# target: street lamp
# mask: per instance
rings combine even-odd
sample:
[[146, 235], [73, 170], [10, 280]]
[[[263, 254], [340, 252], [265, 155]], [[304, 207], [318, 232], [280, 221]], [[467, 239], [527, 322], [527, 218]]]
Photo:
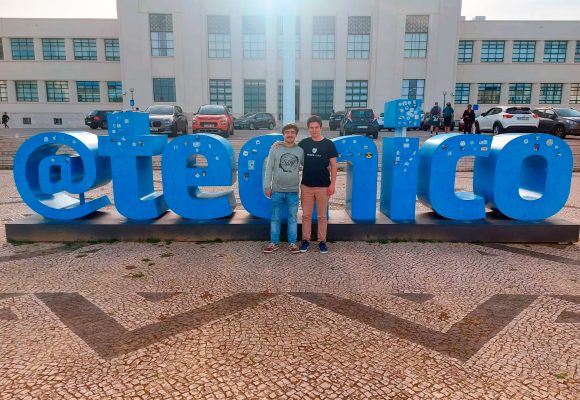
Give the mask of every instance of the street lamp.
[[443, 94], [444, 101], [443, 102], [444, 106], [446, 103], [446, 98], [447, 92], [445, 89], [442, 94]]

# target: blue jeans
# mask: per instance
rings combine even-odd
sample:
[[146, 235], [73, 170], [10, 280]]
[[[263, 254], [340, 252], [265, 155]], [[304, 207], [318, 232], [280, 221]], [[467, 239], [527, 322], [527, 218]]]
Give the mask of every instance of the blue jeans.
[[287, 209], [288, 216], [287, 225], [287, 229], [288, 243], [295, 243], [297, 240], [297, 219], [296, 219], [299, 202], [298, 192], [272, 192], [271, 199], [272, 210], [271, 214], [271, 242], [278, 245], [280, 242], [281, 218], [283, 210]]

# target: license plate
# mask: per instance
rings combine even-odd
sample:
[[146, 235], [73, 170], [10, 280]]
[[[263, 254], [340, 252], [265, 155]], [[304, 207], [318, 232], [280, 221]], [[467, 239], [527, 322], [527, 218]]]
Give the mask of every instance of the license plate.
[[212, 127], [215, 125], [212, 123], [202, 123], [202, 127]]
[[362, 129], [368, 128], [368, 126], [357, 126], [357, 128]]
[[529, 117], [517, 117], [517, 120], [529, 120]]

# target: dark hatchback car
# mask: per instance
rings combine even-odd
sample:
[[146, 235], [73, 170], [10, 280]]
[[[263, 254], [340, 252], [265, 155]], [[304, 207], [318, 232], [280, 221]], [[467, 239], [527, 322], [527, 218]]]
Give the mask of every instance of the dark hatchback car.
[[336, 112], [332, 112], [329, 118], [329, 129], [332, 131], [336, 130], [340, 128], [340, 124], [345, 114], [345, 111], [340, 111]]
[[372, 109], [366, 108], [353, 108], [347, 111], [341, 122], [340, 129], [340, 136], [358, 134], [370, 136], [377, 140], [380, 129], [378, 122]]
[[272, 129], [276, 126], [276, 120], [274, 116], [269, 113], [260, 112], [258, 113], [248, 113], [241, 117], [234, 120], [234, 129], [249, 129], [251, 130], [263, 128]]
[[94, 110], [89, 112], [85, 118], [85, 125], [89, 126], [92, 129], [98, 129], [96, 128], [106, 129], [108, 128], [107, 123], [107, 115], [116, 112], [112, 110]]
[[172, 105], [151, 105], [144, 111], [149, 113], [149, 121], [151, 133], [167, 133], [171, 136], [177, 136], [179, 131], [183, 134], [187, 134], [187, 118], [183, 112], [182, 108], [180, 106]]
[[532, 110], [534, 114], [538, 115], [539, 119], [539, 123], [538, 132], [543, 132], [552, 134], [560, 138], [564, 138], [568, 135], [573, 135], [580, 136], [580, 112], [574, 109], [568, 108], [541, 108]]

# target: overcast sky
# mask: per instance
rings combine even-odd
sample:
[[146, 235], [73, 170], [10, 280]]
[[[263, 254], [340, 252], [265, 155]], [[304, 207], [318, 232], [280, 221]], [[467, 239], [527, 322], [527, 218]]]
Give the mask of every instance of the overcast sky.
[[[477, 15], [484, 15], [489, 19], [506, 19], [511, 20], [516, 19], [539, 20], [580, 20], [580, 0], [464, 0], [462, 14], [470, 18]], [[116, 18], [116, 11], [115, 0], [0, 0], [0, 17], [57, 18]]]

